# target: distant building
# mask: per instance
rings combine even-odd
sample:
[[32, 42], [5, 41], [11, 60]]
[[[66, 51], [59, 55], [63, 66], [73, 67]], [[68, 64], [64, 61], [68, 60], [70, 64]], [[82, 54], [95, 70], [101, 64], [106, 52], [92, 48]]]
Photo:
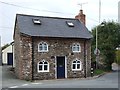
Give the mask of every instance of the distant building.
[[120, 24], [120, 0], [118, 3], [118, 21]]
[[12, 42], [9, 46], [2, 50], [2, 64], [5, 65], [13, 65], [14, 67], [14, 59], [13, 57], [14, 53], [13, 55], [14, 51], [13, 53], [14, 46], [14, 42]]

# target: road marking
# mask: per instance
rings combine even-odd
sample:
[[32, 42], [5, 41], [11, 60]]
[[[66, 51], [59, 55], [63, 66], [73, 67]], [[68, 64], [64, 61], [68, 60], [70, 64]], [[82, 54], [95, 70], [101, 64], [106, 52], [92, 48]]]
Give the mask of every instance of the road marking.
[[13, 87], [8, 87], [11, 88], [18, 88], [18, 86], [11, 86]]
[[36, 85], [41, 84], [43, 83], [30, 83]]
[[29, 84], [22, 84], [24, 85], [20, 85], [23, 86], [27, 86]]
[[[24, 85], [16, 86], [12, 86], [8, 88], [17, 88], [23, 86], [27, 86], [31, 84], [22, 84]], [[43, 83], [30, 83], [34, 85], [42, 84]]]

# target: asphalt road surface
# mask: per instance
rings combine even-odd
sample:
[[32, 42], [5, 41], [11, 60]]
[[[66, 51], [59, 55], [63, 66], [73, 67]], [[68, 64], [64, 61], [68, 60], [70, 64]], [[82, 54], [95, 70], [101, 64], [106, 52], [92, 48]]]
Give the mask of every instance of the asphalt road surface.
[[38, 80], [33, 82], [22, 80], [17, 79], [14, 74], [15, 73], [10, 72], [8, 68], [8, 66], [3, 66], [3, 67], [0, 66], [1, 69], [2, 67], [2, 72], [1, 70], [0, 72], [1, 74], [0, 74], [0, 78], [2, 74], [2, 80], [1, 79], [0, 82], [2, 81], [2, 89], [3, 88], [118, 88], [118, 86], [120, 83], [118, 84], [118, 72], [111, 72], [104, 75], [98, 78], [94, 78], [78, 79], [67, 79], [51, 80]]

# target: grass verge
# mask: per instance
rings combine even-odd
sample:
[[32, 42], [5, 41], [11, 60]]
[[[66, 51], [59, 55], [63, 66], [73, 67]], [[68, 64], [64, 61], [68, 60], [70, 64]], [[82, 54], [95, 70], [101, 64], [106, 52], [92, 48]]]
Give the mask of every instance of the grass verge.
[[104, 73], [106, 71], [99, 69], [95, 69], [94, 72], [93, 76], [94, 74], [94, 76], [99, 75]]

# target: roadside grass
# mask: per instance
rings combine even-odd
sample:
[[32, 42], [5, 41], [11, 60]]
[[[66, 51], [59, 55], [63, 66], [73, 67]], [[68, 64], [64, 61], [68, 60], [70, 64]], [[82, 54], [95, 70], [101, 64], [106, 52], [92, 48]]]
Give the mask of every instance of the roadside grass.
[[95, 69], [94, 72], [93, 76], [99, 75], [105, 73], [107, 71], [100, 69]]

